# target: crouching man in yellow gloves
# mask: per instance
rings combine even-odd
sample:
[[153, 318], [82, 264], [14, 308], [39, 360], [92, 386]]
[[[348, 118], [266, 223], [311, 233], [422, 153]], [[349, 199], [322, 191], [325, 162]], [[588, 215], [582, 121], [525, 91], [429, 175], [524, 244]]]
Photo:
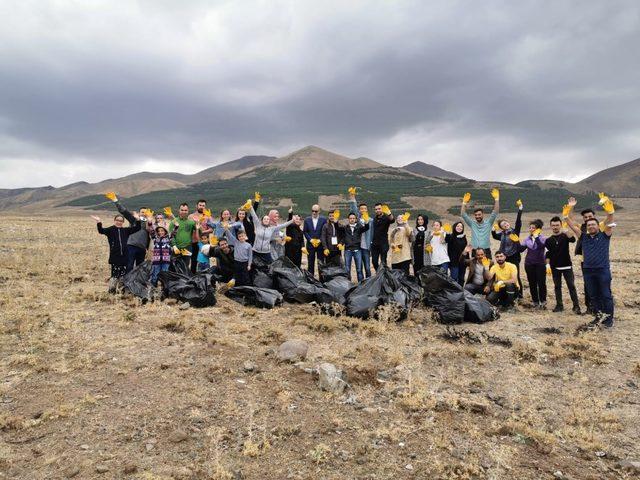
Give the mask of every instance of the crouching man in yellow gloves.
[[499, 306], [505, 309], [509, 309], [514, 307], [518, 285], [517, 282], [517, 270], [515, 265], [506, 261], [506, 256], [503, 251], [498, 250], [495, 254], [495, 263], [489, 270], [490, 279], [487, 290], [488, 291], [487, 300], [494, 305]]

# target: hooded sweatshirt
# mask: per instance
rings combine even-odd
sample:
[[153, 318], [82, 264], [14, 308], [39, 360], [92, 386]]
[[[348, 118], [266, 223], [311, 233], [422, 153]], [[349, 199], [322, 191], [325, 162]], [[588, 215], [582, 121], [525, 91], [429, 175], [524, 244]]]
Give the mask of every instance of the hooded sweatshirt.
[[396, 264], [411, 260], [411, 241], [413, 232], [410, 226], [405, 222], [398, 224], [393, 228], [392, 228], [388, 235], [388, 242], [390, 246], [391, 262], [392, 264]]
[[254, 252], [265, 254], [271, 253], [271, 241], [275, 232], [288, 226], [294, 221], [291, 220], [282, 224], [273, 226], [264, 226], [252, 206], [250, 213], [255, 229], [255, 239], [253, 247]]

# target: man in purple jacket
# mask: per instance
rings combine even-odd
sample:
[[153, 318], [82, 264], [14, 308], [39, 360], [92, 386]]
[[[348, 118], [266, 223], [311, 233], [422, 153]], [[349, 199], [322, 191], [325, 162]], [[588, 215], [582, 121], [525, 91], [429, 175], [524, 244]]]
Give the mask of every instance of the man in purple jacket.
[[540, 233], [543, 226], [542, 220], [536, 219], [530, 223], [529, 228], [530, 235], [524, 240], [523, 245], [527, 251], [525, 261], [525, 270], [529, 285], [533, 306], [542, 309], [546, 309], [546, 299], [547, 295], [546, 282], [546, 276], [547, 272], [545, 256], [545, 244], [546, 238]]

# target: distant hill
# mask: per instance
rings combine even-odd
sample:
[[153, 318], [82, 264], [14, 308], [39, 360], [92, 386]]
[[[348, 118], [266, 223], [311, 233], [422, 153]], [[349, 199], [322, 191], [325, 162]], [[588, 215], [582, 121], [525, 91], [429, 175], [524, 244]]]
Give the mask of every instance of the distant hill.
[[445, 170], [437, 166], [425, 163], [421, 161], [417, 161], [402, 167], [403, 169], [422, 176], [439, 178], [451, 180], [466, 180], [468, 179], [454, 172]]
[[265, 165], [284, 171], [305, 171], [318, 169], [327, 170], [346, 170], [369, 169], [386, 166], [367, 158], [362, 157], [353, 159], [331, 152], [315, 146], [307, 146], [283, 157], [270, 161]]
[[576, 187], [582, 191], [591, 191], [598, 192], [603, 191], [614, 196], [624, 197], [627, 196], [640, 196], [640, 158], [632, 161], [600, 171], [582, 180], [576, 184]]

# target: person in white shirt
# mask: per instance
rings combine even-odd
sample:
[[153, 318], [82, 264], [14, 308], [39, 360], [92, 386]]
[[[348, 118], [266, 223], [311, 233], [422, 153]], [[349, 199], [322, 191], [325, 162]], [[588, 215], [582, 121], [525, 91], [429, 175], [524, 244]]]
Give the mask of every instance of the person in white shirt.
[[453, 238], [442, 229], [441, 221], [435, 220], [432, 225], [432, 236], [430, 240], [431, 252], [431, 265], [439, 268], [445, 272], [448, 272], [450, 260], [448, 253], [448, 244]]

